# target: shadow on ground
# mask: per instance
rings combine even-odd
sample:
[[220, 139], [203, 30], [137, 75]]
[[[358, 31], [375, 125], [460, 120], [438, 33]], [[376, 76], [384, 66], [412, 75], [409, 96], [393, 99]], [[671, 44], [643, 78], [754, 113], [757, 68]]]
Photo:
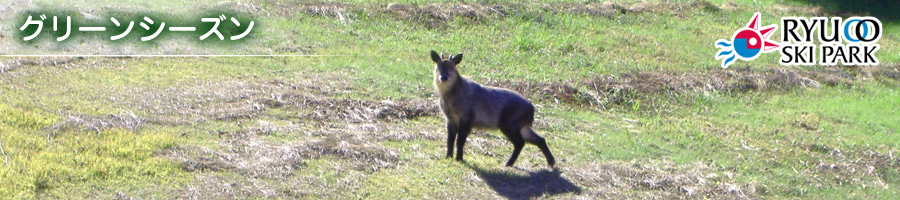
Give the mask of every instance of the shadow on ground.
[[483, 168], [467, 163], [468, 167], [476, 172], [477, 176], [489, 185], [489, 187], [500, 195], [508, 199], [529, 199], [546, 195], [550, 196], [560, 194], [568, 193], [581, 194], [581, 188], [575, 185], [570, 181], [560, 176], [562, 174], [557, 168], [552, 171], [546, 169], [535, 172], [528, 172], [527, 176], [511, 172], [499, 171], [494, 171]]
[[884, 23], [889, 22], [897, 22], [900, 18], [900, 1], [894, 0], [793, 0], [796, 2], [802, 2], [807, 4], [820, 6], [829, 12], [845, 17], [856, 16], [872, 16], [877, 18]]

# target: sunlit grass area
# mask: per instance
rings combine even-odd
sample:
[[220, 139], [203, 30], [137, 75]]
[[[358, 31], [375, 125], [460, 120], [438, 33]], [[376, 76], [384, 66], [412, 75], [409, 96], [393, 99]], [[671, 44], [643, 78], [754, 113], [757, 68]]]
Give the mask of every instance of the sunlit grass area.
[[[48, 58], [6, 57], [0, 59], [0, 141], [5, 154], [0, 160], [0, 196], [19, 199], [44, 198], [325, 198], [329, 199], [464, 198], [563, 198], [850, 198], [883, 199], [898, 195], [894, 188], [900, 181], [897, 113], [900, 109], [897, 68], [900, 34], [890, 6], [841, 10], [844, 1], [813, 2], [801, 1], [484, 1], [456, 2], [416, 0], [412, 1], [240, 1], [226, 2], [12, 1], [1, 15], [4, 27], [12, 27], [16, 12], [35, 9], [71, 10], [77, 16], [129, 13], [138, 10], [165, 16], [190, 15], [206, 9], [226, 9], [253, 16], [258, 24], [253, 38], [237, 43], [201, 43], [182, 36], [147, 44], [112, 43], [99, 38], [77, 38], [65, 44], [18, 42], [13, 28], [0, 29], [0, 54], [134, 54], [329, 55], [286, 57], [196, 57], [144, 58], [52, 57]], [[847, 16], [871, 14], [882, 19], [885, 30], [877, 53], [881, 66], [779, 66], [779, 53], [771, 53], [721, 69], [713, 41], [727, 39], [756, 12], [763, 13], [762, 24], [780, 24], [780, 16]], [[465, 77], [487, 85], [505, 87], [521, 92], [537, 106], [535, 130], [547, 140], [559, 164], [550, 169], [537, 148], [527, 145], [515, 167], [502, 167], [513, 148], [498, 131], [477, 131], [468, 139], [465, 163], [444, 158], [446, 133], [434, 93], [429, 50], [466, 55], [459, 69]]]

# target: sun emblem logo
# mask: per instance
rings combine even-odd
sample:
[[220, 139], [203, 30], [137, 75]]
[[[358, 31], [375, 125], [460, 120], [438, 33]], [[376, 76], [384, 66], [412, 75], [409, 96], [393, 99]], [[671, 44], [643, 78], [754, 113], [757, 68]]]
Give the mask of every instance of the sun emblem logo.
[[722, 62], [722, 68], [726, 68], [735, 62], [736, 56], [742, 60], [749, 61], [755, 59], [762, 53], [768, 53], [776, 50], [780, 45], [768, 39], [777, 27], [777, 25], [773, 24], [760, 29], [760, 13], [756, 12], [746, 26], [739, 29], [734, 33], [731, 41], [720, 39], [716, 41], [715, 46], [721, 49], [717, 52], [715, 57], [717, 60], [724, 59]]

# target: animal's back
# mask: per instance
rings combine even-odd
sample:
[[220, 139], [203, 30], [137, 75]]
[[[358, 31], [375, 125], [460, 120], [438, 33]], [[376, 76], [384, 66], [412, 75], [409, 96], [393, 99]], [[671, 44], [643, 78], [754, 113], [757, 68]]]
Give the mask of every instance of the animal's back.
[[[473, 86], [472, 103], [472, 108], [474, 112], [474, 126], [482, 128], [498, 128], [501, 122], [508, 120], [518, 120], [522, 118], [526, 115], [533, 116], [533, 108], [532, 104], [519, 94], [513, 91], [506, 89], [486, 86], [482, 86], [474, 82], [470, 82]], [[527, 119], [529, 124], [532, 119]]]

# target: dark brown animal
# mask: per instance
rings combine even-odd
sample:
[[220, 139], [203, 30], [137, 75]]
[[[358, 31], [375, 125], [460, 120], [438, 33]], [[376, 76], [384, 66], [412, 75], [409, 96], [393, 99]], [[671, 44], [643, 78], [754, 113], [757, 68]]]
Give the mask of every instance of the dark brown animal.
[[519, 94], [508, 89], [482, 86], [475, 82], [466, 79], [461, 76], [456, 68], [464, 56], [460, 54], [446, 58], [431, 50], [431, 58], [436, 64], [434, 71], [434, 86], [437, 93], [440, 97], [440, 106], [447, 119], [447, 157], [453, 157], [453, 147], [455, 141], [457, 151], [456, 160], [463, 161], [463, 148], [467, 137], [473, 128], [488, 129], [499, 129], [514, 146], [512, 155], [505, 166], [512, 166], [526, 143], [533, 144], [540, 148], [551, 167], [555, 164], [555, 160], [550, 151], [544, 138], [537, 135], [531, 128], [534, 120], [534, 106], [527, 100]]

